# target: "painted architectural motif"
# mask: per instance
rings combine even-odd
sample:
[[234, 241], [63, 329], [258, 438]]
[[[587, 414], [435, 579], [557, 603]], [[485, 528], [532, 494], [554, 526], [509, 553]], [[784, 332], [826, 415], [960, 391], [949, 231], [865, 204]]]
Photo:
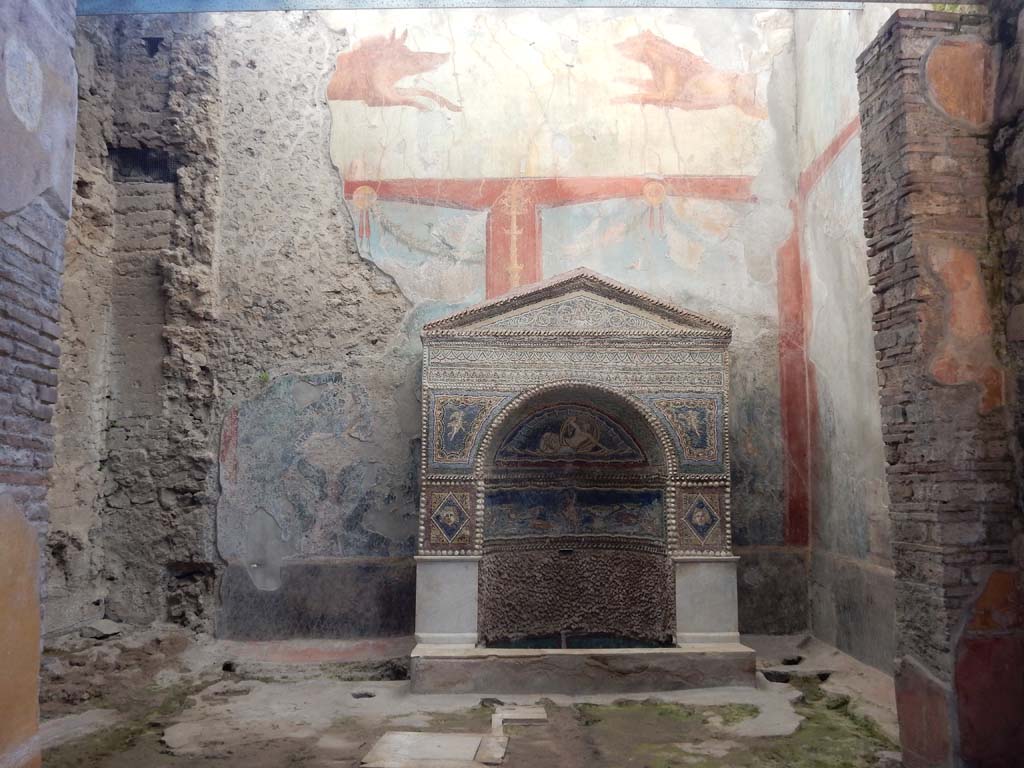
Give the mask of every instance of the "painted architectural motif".
[[740, 220], [749, 222], [760, 201], [752, 187], [776, 138], [768, 113], [775, 60], [788, 52], [791, 19], [785, 13], [729, 13], [726, 22], [744, 31], [742, 46], [721, 43], [721, 16], [653, 12], [637, 15], [595, 9], [570, 16], [511, 11], [361, 13], [355, 25], [349, 13], [325, 13], [328, 22], [353, 32], [351, 47], [334, 56], [325, 92], [333, 119], [331, 157], [344, 179], [344, 197], [357, 221], [360, 252], [390, 272], [428, 317], [524, 286], [583, 264], [624, 278], [634, 271], [646, 287], [672, 296], [677, 281], [666, 284], [653, 273], [681, 269], [692, 276], [733, 255], [739, 242], [731, 231]]

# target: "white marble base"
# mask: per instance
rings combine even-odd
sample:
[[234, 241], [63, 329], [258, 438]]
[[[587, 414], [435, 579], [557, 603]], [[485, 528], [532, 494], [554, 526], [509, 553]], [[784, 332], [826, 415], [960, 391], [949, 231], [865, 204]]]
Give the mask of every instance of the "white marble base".
[[417, 576], [416, 585], [416, 610], [415, 629], [417, 642], [436, 645], [454, 644], [473, 645], [477, 642], [478, 557], [416, 557]]
[[737, 582], [736, 572], [738, 557], [703, 558], [696, 557], [675, 559], [676, 623], [676, 641], [678, 645], [739, 642], [738, 623]]

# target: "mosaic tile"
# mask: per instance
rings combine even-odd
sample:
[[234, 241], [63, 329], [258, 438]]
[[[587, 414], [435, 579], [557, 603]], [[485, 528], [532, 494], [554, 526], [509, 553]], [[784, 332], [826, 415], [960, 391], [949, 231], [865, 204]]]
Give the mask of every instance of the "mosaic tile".
[[641, 467], [648, 463], [646, 456], [626, 429], [609, 416], [589, 407], [572, 405], [558, 405], [545, 408], [526, 417], [506, 438], [497, 451], [495, 461], [498, 466], [542, 466], [564, 463], [578, 463]]

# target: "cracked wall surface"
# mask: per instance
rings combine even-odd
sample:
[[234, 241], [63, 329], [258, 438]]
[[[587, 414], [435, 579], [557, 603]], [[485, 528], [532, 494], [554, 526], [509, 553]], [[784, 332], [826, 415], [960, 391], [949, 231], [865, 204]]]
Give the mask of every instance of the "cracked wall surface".
[[209, 619], [203, 599], [212, 586], [212, 528], [205, 482], [213, 464], [210, 443], [217, 433], [209, 422], [214, 378], [203, 365], [211, 307], [216, 154], [212, 131], [219, 108], [209, 65], [214, 43], [201, 22], [177, 26], [172, 18], [129, 18], [80, 22], [76, 42], [76, 60], [82, 75], [74, 211], [68, 239], [69, 267], [62, 308], [67, 350], [57, 423], [61, 436], [51, 502], [58, 511], [50, 538], [49, 556], [53, 611], [46, 628], [53, 633], [99, 615], [132, 622], [172, 619], [198, 626]]
[[[81, 19], [77, 55], [83, 75], [75, 217], [69, 240], [71, 266], [64, 296], [67, 354], [60, 415], [62, 439], [52, 501], [60, 513], [49, 544], [54, 610], [47, 631], [57, 632], [100, 614], [134, 623], [168, 619], [196, 627], [213, 628], [217, 587], [226, 609], [219, 629], [234, 636], [409, 631], [411, 624], [411, 550], [418, 359], [393, 353], [407, 304], [389, 277], [359, 257], [328, 152], [324, 62], [346, 40], [309, 15], [243, 14]], [[340, 584], [381, 598], [333, 619], [312, 603], [294, 611], [302, 594]], [[233, 424], [244, 453], [237, 486], [218, 457], [231, 455], [227, 425]], [[255, 578], [252, 566], [277, 551], [291, 557], [273, 581]], [[261, 60], [256, 51], [274, 51], [274, 61]], [[273, 446], [274, 462], [258, 445]], [[376, 594], [364, 580], [380, 581]]]

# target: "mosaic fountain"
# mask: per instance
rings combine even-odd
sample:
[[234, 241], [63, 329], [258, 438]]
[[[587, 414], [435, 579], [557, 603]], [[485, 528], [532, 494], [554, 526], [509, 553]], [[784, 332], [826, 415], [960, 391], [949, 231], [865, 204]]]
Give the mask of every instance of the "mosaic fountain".
[[416, 691], [560, 692], [649, 690], [754, 683], [754, 653], [738, 642], [736, 562], [731, 546], [728, 406], [730, 329], [583, 269], [427, 324], [423, 331], [421, 498], [417, 548], [416, 645], [411, 669]]

